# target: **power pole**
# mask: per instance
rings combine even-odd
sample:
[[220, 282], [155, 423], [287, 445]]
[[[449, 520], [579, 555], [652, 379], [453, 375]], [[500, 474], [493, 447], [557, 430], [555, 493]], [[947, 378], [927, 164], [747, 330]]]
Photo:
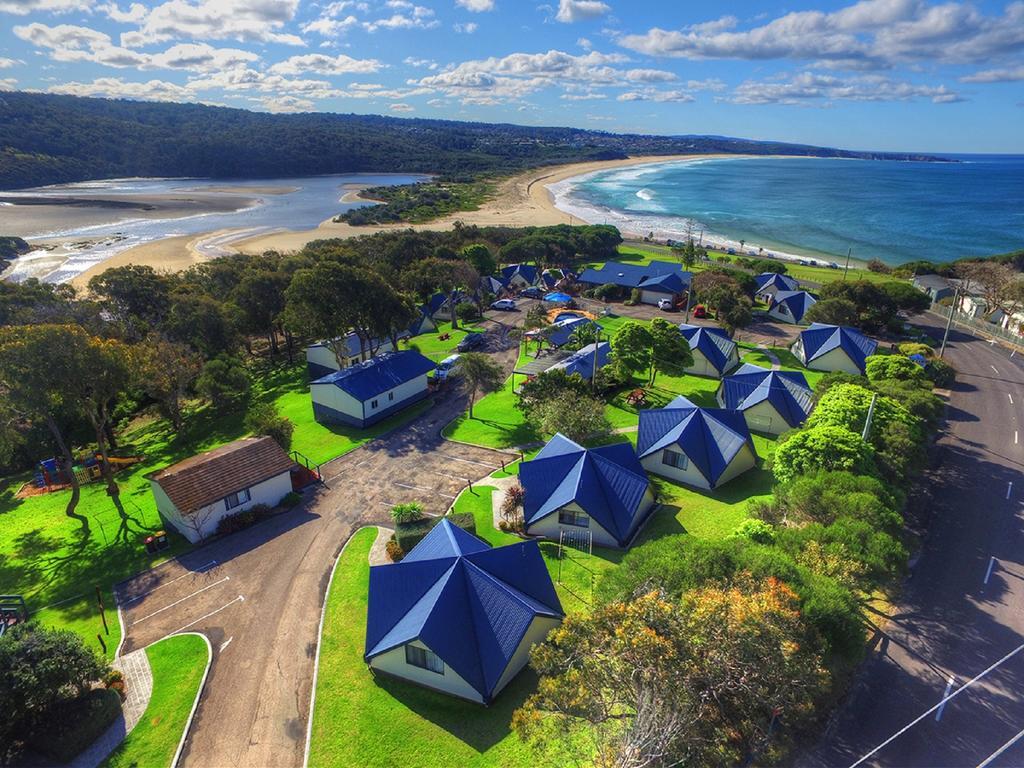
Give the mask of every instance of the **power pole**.
[[945, 328], [943, 337], [939, 353], [939, 358], [942, 360], [947, 343], [949, 333], [952, 323], [954, 314], [958, 303], [959, 289], [958, 285], [955, 289], [952, 303], [949, 309], [949, 314]]
[[852, 254], [852, 246], [848, 250], [844, 272], [843, 279], [845, 281], [847, 277], [849, 266], [850, 258]]
[[598, 368], [598, 360], [600, 341], [600, 326], [598, 326], [598, 330], [596, 334], [594, 345], [592, 370], [591, 385], [592, 390], [596, 390], [596, 375]]
[[862, 435], [862, 439], [866, 442], [869, 434], [873, 419], [873, 414], [877, 398], [877, 393], [873, 394]]

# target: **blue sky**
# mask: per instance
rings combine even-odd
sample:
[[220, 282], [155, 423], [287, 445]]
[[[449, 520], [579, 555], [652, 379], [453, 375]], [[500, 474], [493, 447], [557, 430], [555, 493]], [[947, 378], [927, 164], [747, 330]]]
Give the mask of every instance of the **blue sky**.
[[753, 0], [702, 4], [665, 0], [405, 0], [157, 0], [153, 2], [74, 0], [0, 0], [0, 88], [154, 100], [193, 101], [275, 112], [326, 111], [573, 126], [620, 132], [717, 134], [876, 150], [1024, 153], [1024, 2], [929, 2], [925, 0], [871, 0], [786, 4]]

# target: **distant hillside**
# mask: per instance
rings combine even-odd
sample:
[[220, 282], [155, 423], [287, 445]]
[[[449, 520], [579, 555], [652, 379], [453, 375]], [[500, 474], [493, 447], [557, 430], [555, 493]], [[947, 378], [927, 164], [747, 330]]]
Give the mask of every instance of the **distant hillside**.
[[854, 152], [809, 146], [708, 136], [621, 135], [570, 128], [524, 126], [322, 113], [279, 115], [192, 104], [141, 102], [13, 92], [0, 93], [0, 190], [82, 180], [138, 176], [184, 176], [226, 178], [267, 178], [335, 173], [380, 171], [437, 173], [453, 178], [469, 178], [484, 173], [502, 173], [550, 164], [638, 155], [689, 153], [787, 154], [830, 157], [935, 160], [927, 156]]

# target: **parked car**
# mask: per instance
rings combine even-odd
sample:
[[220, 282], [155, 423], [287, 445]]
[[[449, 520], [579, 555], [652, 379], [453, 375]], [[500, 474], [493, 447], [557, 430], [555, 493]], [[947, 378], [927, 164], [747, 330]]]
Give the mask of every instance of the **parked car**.
[[840, 269], [839, 265], [835, 262], [831, 262], [828, 266], [830, 269], [834, 269], [836, 270]]
[[521, 297], [535, 299], [542, 299], [544, 295], [544, 291], [540, 287], [531, 286], [522, 290], [519, 294]]
[[672, 300], [667, 298], [663, 298], [658, 300], [658, 309], [665, 311], [673, 311], [675, 307]]
[[469, 333], [459, 342], [456, 348], [459, 352], [465, 352], [477, 349], [484, 345], [485, 338], [485, 334], [481, 333]]
[[707, 309], [703, 304], [699, 304], [694, 307], [693, 312], [693, 318], [706, 319], [708, 316]]
[[516, 302], [512, 299], [501, 299], [491, 303], [490, 308], [495, 310], [508, 311], [512, 311], [516, 310]]
[[460, 354], [453, 354], [443, 360], [438, 364], [434, 377], [436, 381], [441, 382], [446, 381], [451, 374], [457, 363], [460, 358]]

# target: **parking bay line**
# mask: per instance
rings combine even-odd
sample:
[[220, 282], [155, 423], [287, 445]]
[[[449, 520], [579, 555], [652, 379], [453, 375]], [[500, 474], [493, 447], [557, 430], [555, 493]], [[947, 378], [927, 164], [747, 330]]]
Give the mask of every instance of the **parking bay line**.
[[189, 572], [163, 583], [158, 586], [139, 595], [125, 600], [124, 605], [141, 599], [166, 586], [192, 575], [205, 573], [213, 566], [219, 564], [214, 560], [201, 566], [194, 571]]
[[404, 488], [432, 493], [439, 496], [452, 499], [457, 497], [452, 495], [438, 492], [431, 488], [406, 484], [398, 482], [394, 482], [394, 485]]
[[955, 677], [951, 674], [948, 679], [947, 685], [943, 694], [943, 699], [935, 715], [935, 721], [940, 723], [946, 703], [955, 681]]
[[244, 602], [245, 598], [240, 594], [239, 596], [217, 609], [177, 629], [170, 633], [172, 635], [182, 631], [222, 611], [237, 602]]
[[208, 585], [184, 597], [133, 622], [130, 626], [134, 626], [139, 623], [159, 614], [187, 600], [220, 584], [230, 580], [230, 576], [225, 576], [223, 579]]
[[494, 465], [478, 461], [465, 459], [457, 457], [446, 457], [453, 461], [457, 461], [465, 463], [473, 464], [493, 469], [498, 469], [501, 467], [498, 465]]

